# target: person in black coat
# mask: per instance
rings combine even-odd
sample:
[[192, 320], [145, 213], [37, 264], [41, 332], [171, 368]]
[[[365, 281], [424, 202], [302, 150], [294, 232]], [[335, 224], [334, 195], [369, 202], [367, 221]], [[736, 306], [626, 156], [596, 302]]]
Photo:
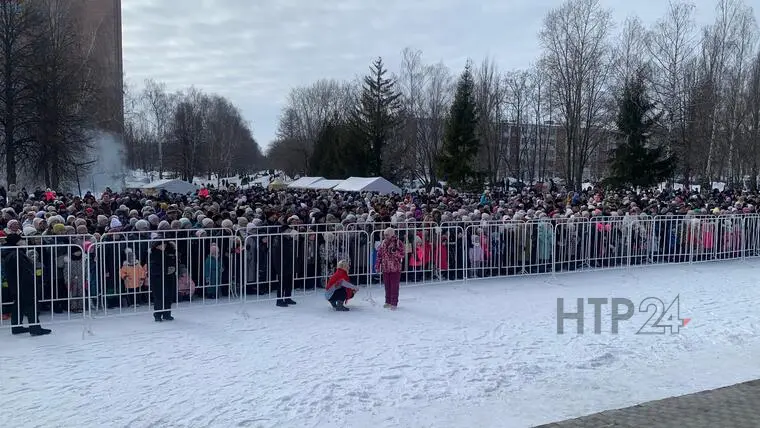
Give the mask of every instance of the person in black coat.
[[171, 314], [171, 306], [174, 300], [176, 293], [177, 278], [176, 274], [177, 270], [177, 263], [176, 250], [173, 242], [165, 239], [158, 232], [151, 235], [154, 240], [151, 244], [149, 259], [149, 273], [150, 283], [154, 304], [154, 318], [156, 322], [175, 320]]
[[[15, 295], [15, 301], [11, 316], [12, 334], [18, 334], [29, 333], [33, 336], [38, 336], [50, 334], [52, 330], [41, 328], [37, 314], [36, 281], [34, 262], [28, 257], [23, 247], [24, 243], [21, 236], [17, 234], [11, 234], [6, 239], [6, 244], [2, 251], [2, 268], [10, 289]], [[21, 326], [25, 316], [29, 324], [29, 328]]]
[[294, 239], [297, 239], [297, 233], [286, 224], [282, 224], [279, 234], [274, 236], [272, 240], [273, 244], [271, 250], [272, 269], [278, 278], [277, 300], [276, 305], [279, 307], [286, 307], [297, 304], [291, 297], [294, 284]]

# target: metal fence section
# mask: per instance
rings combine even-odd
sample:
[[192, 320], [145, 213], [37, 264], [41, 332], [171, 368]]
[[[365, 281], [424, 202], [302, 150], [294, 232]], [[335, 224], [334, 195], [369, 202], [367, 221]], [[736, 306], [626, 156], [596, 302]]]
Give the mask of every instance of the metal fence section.
[[228, 305], [320, 294], [341, 260], [348, 261], [351, 281], [370, 290], [383, 282], [376, 268], [377, 254], [385, 229], [390, 227], [402, 242], [404, 251], [401, 267], [402, 286], [493, 278], [611, 269], [628, 269], [639, 266], [743, 259], [760, 256], [760, 215], [693, 216], [644, 216], [544, 218], [527, 221], [504, 220], [434, 224], [426, 222], [299, 225], [284, 233], [282, 227], [253, 227], [233, 234], [229, 229], [185, 229], [165, 231], [108, 233], [101, 237], [50, 235], [26, 237], [26, 247], [0, 247], [0, 291], [1, 326], [7, 327], [20, 316], [19, 296], [35, 301], [32, 317], [46, 324], [118, 315], [147, 314], [163, 308], [156, 305], [157, 300], [172, 302], [172, 310], [181, 311], [213, 305]]
[[3, 316], [0, 320], [0, 326], [17, 327], [21, 325], [57, 324], [86, 318], [90, 309], [88, 285], [88, 263], [82, 240], [72, 237], [46, 238], [44, 244], [41, 238], [32, 238], [23, 246], [0, 246], [0, 276], [2, 283], [0, 290], [0, 307]]
[[272, 300], [281, 297], [295, 297], [313, 294], [325, 287], [329, 278], [334, 272], [339, 261], [349, 262], [349, 277], [357, 284], [364, 285], [370, 283], [370, 243], [369, 234], [363, 230], [345, 230], [340, 227], [327, 229], [301, 225], [295, 227], [291, 232], [277, 233], [264, 229], [248, 235], [245, 241], [245, 250], [243, 259], [246, 289], [243, 298], [247, 300]]
[[[462, 280], [466, 278], [467, 262], [467, 255], [464, 232], [461, 226], [430, 226], [426, 223], [419, 226], [401, 224], [400, 227], [390, 227], [404, 246], [404, 254], [401, 266], [401, 282], [407, 285], [420, 284], [450, 280]], [[372, 231], [370, 252], [372, 284], [380, 283], [381, 277], [376, 269], [377, 251], [384, 237], [384, 229], [377, 229]]]
[[144, 312], [153, 310], [158, 296], [168, 296], [174, 304], [173, 309], [179, 310], [198, 305], [237, 303], [244, 290], [245, 275], [241, 257], [243, 253], [242, 242], [238, 236], [214, 230], [211, 235], [198, 234], [191, 230], [178, 230], [162, 232], [138, 232], [108, 235], [91, 249], [94, 267], [90, 266], [97, 279], [96, 287], [91, 287], [91, 297], [96, 303], [97, 315], [122, 314], [126, 312]]

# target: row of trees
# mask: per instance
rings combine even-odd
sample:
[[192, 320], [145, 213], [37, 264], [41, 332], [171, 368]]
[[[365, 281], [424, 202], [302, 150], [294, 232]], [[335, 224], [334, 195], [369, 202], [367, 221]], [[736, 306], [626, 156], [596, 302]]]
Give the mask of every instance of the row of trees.
[[142, 92], [128, 91], [125, 98], [125, 148], [127, 165], [131, 168], [158, 172], [162, 177], [167, 173], [189, 181], [194, 177], [204, 175], [210, 179], [212, 174], [223, 177], [254, 172], [263, 165], [263, 156], [259, 146], [253, 137], [251, 127], [244, 119], [239, 109], [228, 99], [219, 95], [205, 93], [193, 87], [180, 91], [170, 92], [165, 84], [147, 80]]
[[6, 1], [0, 2], [0, 155], [4, 159], [5, 177], [10, 184], [17, 183], [21, 174], [32, 176], [53, 187], [72, 179], [86, 159], [81, 155], [91, 148], [90, 132], [96, 120], [97, 105], [93, 102], [99, 89], [93, 74], [98, 66], [90, 54], [91, 41], [80, 31], [76, 15], [67, 0], [40, 0], [35, 2]]
[[[105, 53], [98, 50], [101, 45], [97, 31], [89, 35], [82, 8], [86, 3], [63, 0], [10, 1], [0, 1], [0, 154], [7, 184], [44, 185], [54, 188], [70, 186], [96, 168], [102, 157], [124, 157], [128, 167], [171, 173], [186, 179], [203, 174], [218, 174], [224, 176], [255, 171], [263, 156], [239, 110], [228, 99], [191, 88], [171, 94], [162, 83], [148, 82], [140, 94], [125, 91], [125, 117], [121, 116], [121, 108], [113, 108], [115, 99], [122, 100]], [[107, 140], [118, 142], [110, 145], [114, 150], [104, 149]], [[104, 137], [104, 132], [116, 132], [113, 136]]]
[[[400, 179], [417, 179], [427, 184], [442, 179], [498, 183], [508, 177], [531, 181], [560, 177], [576, 189], [585, 180], [614, 176], [615, 182], [632, 184], [612, 160], [631, 156], [631, 150], [616, 150], [621, 141], [635, 144], [641, 158], [655, 159], [659, 166], [652, 176], [669, 173], [669, 178], [689, 183], [722, 180], [738, 183], [748, 176], [753, 186], [760, 171], [760, 57], [757, 22], [752, 8], [741, 0], [716, 0], [714, 24], [699, 29], [695, 23], [695, 5], [684, 1], [672, 0], [665, 15], [649, 27], [633, 16], [616, 28], [610, 13], [600, 0], [569, 0], [548, 12], [538, 37], [544, 50], [531, 67], [520, 70], [500, 71], [493, 59], [486, 59], [476, 66], [469, 64], [457, 80], [445, 64], [425, 64], [420, 50], [404, 49], [400, 70], [387, 78], [379, 60], [362, 81], [320, 80], [309, 86], [292, 88], [281, 116], [277, 138], [268, 151], [269, 164], [293, 174], [347, 175], [365, 172]], [[641, 97], [652, 105], [641, 117], [646, 135], [631, 139], [632, 128], [619, 128], [626, 97]]]

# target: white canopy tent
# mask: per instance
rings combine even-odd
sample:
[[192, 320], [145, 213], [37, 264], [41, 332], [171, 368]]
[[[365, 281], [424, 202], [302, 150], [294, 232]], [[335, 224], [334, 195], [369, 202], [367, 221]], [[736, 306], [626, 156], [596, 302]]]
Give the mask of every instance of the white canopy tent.
[[323, 177], [302, 177], [288, 184], [288, 188], [301, 189], [308, 188], [304, 187], [324, 179]]
[[402, 192], [400, 188], [382, 177], [350, 177], [333, 188], [334, 191], [353, 192], [372, 192], [382, 194], [389, 194], [394, 193], [401, 194]]
[[343, 180], [338, 180], [322, 179], [310, 184], [305, 185], [301, 188], [313, 190], [327, 190], [332, 189], [337, 186], [343, 182]]
[[192, 183], [177, 179], [161, 179], [163, 180], [158, 180], [145, 184], [140, 187], [143, 191], [157, 193], [163, 190], [169, 193], [183, 194], [196, 192], [199, 187]]

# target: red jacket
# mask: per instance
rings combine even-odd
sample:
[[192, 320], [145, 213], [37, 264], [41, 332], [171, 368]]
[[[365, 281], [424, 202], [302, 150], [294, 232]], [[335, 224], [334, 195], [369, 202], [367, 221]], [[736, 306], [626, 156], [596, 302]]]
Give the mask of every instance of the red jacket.
[[[330, 291], [334, 287], [342, 283], [342, 281], [350, 282], [349, 276], [347, 271], [341, 268], [337, 268], [335, 272], [329, 279], [326, 286], [326, 291]], [[346, 288], [346, 302], [353, 297], [354, 293], [353, 289]]]

